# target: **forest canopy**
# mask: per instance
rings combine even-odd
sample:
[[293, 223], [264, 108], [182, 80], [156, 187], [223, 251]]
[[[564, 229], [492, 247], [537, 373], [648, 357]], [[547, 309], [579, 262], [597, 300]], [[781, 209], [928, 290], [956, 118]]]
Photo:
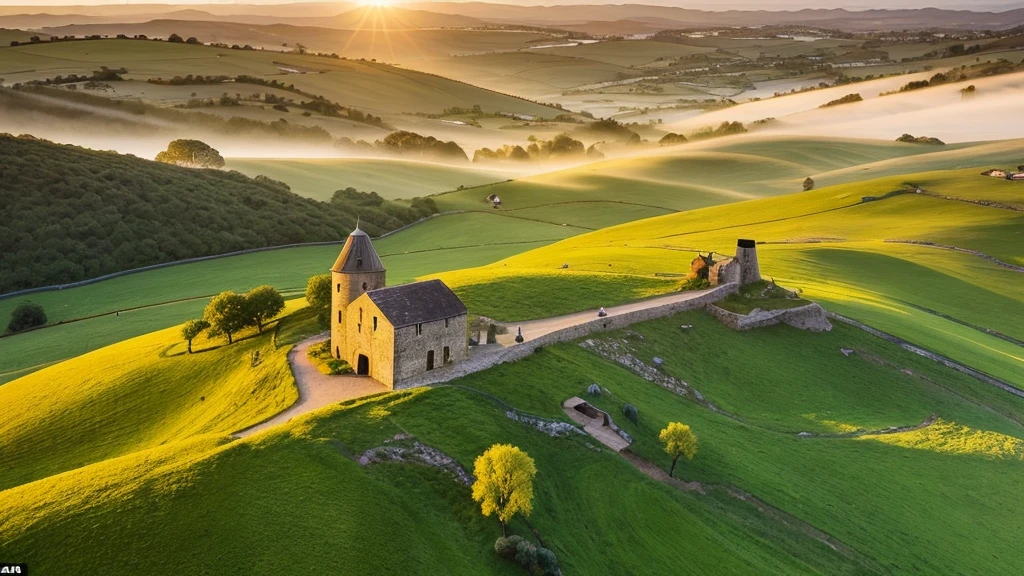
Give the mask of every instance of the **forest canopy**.
[[142, 266], [254, 248], [295, 243], [342, 240], [354, 228], [357, 210], [364, 230], [373, 235], [395, 229], [437, 211], [432, 202], [418, 199], [407, 205], [389, 201], [368, 202], [362, 194], [343, 194], [326, 203], [296, 195], [271, 179], [252, 179], [237, 172], [183, 168], [110, 152], [100, 152], [26, 137], [0, 135], [0, 268], [0, 294], [45, 285], [69, 283]]

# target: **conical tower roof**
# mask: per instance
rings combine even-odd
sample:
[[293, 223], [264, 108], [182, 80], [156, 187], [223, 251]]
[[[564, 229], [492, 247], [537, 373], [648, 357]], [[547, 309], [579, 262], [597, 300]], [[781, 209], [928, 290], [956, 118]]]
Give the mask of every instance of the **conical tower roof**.
[[369, 236], [359, 228], [358, 223], [356, 228], [349, 236], [338, 258], [331, 269], [332, 272], [353, 273], [380, 272], [386, 271], [383, 264], [373, 247]]

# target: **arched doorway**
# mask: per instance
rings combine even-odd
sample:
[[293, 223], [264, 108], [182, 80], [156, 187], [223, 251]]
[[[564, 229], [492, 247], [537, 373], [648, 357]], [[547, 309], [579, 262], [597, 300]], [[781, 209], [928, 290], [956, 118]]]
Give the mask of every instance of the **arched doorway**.
[[369, 360], [367, 356], [363, 354], [359, 354], [357, 361], [357, 371], [356, 371], [358, 375], [369, 375]]

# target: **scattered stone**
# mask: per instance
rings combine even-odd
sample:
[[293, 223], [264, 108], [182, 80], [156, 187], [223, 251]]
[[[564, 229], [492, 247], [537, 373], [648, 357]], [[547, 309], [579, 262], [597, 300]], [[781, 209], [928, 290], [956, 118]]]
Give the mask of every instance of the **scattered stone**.
[[799, 437], [812, 437], [813, 435], [812, 433], [808, 432], [801, 432], [796, 435]]
[[693, 328], [693, 325], [687, 324], [683, 325], [681, 325], [680, 328], [684, 330], [688, 330]]
[[844, 356], [848, 357], [856, 352], [852, 349], [843, 348], [841, 348], [841, 352]]
[[571, 424], [564, 422], [549, 420], [510, 410], [506, 412], [506, 417], [513, 420], [530, 426], [542, 432], [551, 437], [560, 437], [574, 434], [587, 435], [584, 431]]
[[664, 361], [662, 358], [658, 357], [654, 357], [653, 359], [653, 363], [659, 368], [663, 367]]
[[[423, 444], [414, 440], [411, 447], [386, 445], [372, 448], [363, 453], [358, 459], [360, 465], [367, 466], [383, 462], [393, 462], [416, 463], [441, 469], [453, 476], [460, 483], [465, 486], [469, 486], [472, 482], [472, 477], [451, 457], [437, 449]], [[384, 442], [390, 444], [399, 441], [406, 441], [412, 439], [410, 435], [400, 434]]]
[[599, 397], [602, 395], [602, 390], [599, 384], [594, 383], [587, 387], [587, 393], [592, 396]]

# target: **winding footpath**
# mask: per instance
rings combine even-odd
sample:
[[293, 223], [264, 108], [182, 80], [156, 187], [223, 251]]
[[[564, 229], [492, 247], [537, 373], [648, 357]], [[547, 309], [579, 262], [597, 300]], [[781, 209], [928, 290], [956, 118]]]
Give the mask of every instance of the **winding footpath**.
[[295, 345], [288, 354], [288, 360], [295, 379], [299, 394], [299, 400], [286, 410], [263, 422], [235, 433], [235, 438], [243, 438], [286, 422], [297, 416], [343, 401], [389, 391], [383, 384], [369, 378], [351, 375], [341, 375], [329, 376], [322, 373], [308, 360], [307, 351], [311, 345], [322, 341], [329, 337], [329, 333], [323, 333], [302, 341]]

